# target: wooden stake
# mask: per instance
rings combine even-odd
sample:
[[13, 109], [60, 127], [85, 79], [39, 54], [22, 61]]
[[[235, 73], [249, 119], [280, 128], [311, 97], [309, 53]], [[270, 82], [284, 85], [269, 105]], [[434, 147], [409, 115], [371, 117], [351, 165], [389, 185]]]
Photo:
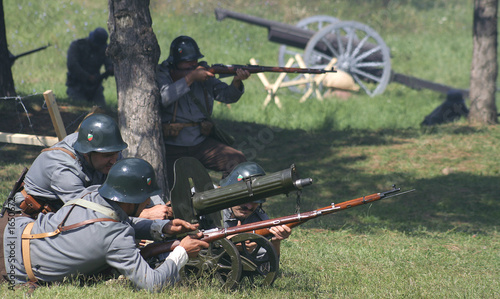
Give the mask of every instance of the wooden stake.
[[67, 134], [61, 117], [60, 112], [53, 93], [52, 90], [47, 90], [47, 91], [43, 93], [45, 101], [47, 105], [52, 122], [55, 129], [56, 134], [59, 140], [59, 141], [66, 137]]

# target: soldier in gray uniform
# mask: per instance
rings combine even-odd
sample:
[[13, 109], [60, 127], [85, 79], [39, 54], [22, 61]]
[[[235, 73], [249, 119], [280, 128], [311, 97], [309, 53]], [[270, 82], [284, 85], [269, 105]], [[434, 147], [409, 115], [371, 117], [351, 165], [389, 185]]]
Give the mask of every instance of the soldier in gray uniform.
[[164, 287], [172, 284], [179, 279], [179, 269], [185, 265], [189, 257], [195, 257], [202, 248], [207, 248], [209, 243], [199, 240], [203, 233], [183, 238], [166, 259], [164, 264], [153, 270], [141, 256], [140, 251], [136, 246], [135, 238], [160, 240], [194, 230], [198, 227], [180, 219], [168, 220], [150, 220], [131, 217], [137, 215], [146, 205], [149, 198], [162, 192], [157, 185], [154, 170], [148, 162], [137, 158], [127, 158], [119, 161], [112, 167], [104, 184], [87, 188], [78, 199], [68, 202], [55, 213], [40, 214], [37, 220], [25, 217], [13, 218], [3, 232], [3, 253], [7, 279], [13, 285], [29, 282], [33, 283], [61, 281], [66, 278], [96, 274], [112, 266], [131, 281], [136, 288], [152, 291], [159, 291]]
[[[236, 206], [223, 210], [223, 216], [224, 228], [232, 227], [236, 226], [270, 219], [262, 208], [262, 204], [266, 201], [263, 199]], [[231, 173], [224, 179], [220, 180], [220, 186], [223, 187], [236, 183], [236, 182], [248, 179], [252, 177], [265, 175], [265, 172], [259, 164], [252, 162], [244, 162], [235, 167]], [[271, 241], [278, 255], [280, 254], [280, 248], [281, 240], [288, 238], [291, 234], [291, 228], [285, 225], [270, 227], [270, 231], [273, 235]]]
[[[110, 169], [121, 157], [121, 151], [128, 146], [122, 139], [118, 126], [112, 118], [103, 114], [93, 114], [83, 121], [78, 132], [69, 135], [61, 141], [50, 148], [44, 150], [34, 161], [24, 179], [24, 189], [16, 193], [15, 198], [17, 210], [23, 210], [26, 214], [35, 216], [40, 212], [56, 211], [65, 203], [75, 198], [86, 188], [92, 185], [101, 185], [105, 180]], [[154, 219], [166, 219], [167, 208], [159, 196], [153, 198], [155, 206], [145, 210], [140, 217]]]
[[[72, 99], [79, 101], [88, 101], [105, 108], [105, 99], [103, 93], [104, 89], [102, 85], [102, 81], [109, 76], [114, 74], [114, 70], [112, 62], [105, 54], [107, 44], [108, 34], [104, 28], [99, 27], [90, 33], [88, 37], [76, 40], [72, 42], [68, 50], [67, 57], [67, 69], [68, 67], [66, 86], [67, 84], [67, 95]], [[105, 72], [101, 74], [100, 69], [104, 64]]]
[[214, 104], [214, 100], [225, 103], [233, 103], [238, 101], [244, 92], [244, 86], [242, 82], [251, 75], [248, 71], [238, 69], [232, 81], [229, 85], [215, 78], [213, 74], [206, 70], [207, 64], [197, 60], [203, 57], [196, 42], [189, 36], [179, 36], [171, 42], [169, 57], [159, 65], [156, 78], [161, 94], [161, 120], [163, 125], [164, 139], [166, 151], [167, 174], [169, 186], [172, 189], [174, 180], [173, 165], [178, 158], [185, 157], [193, 157], [197, 159], [208, 169], [222, 172], [224, 178], [238, 164], [247, 160], [242, 152], [220, 142], [209, 136], [212, 126], [210, 120]]

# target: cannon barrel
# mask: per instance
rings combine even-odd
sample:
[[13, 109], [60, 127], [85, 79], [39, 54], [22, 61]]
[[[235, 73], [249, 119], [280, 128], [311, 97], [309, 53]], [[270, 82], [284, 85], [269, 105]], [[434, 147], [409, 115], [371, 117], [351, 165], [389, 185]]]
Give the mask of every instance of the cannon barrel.
[[270, 41], [295, 47], [305, 49], [307, 43], [315, 33], [315, 32], [279, 22], [235, 12], [223, 9], [217, 8], [215, 10], [216, 20], [221, 21], [226, 18], [229, 18], [241, 21], [254, 25], [264, 27], [268, 29], [268, 40]]
[[[254, 25], [264, 27], [268, 29], [268, 40], [277, 43], [295, 47], [302, 49], [306, 48], [307, 44], [316, 32], [291, 25], [244, 14], [218, 8], [216, 8], [215, 11], [216, 18], [219, 22], [226, 18], [230, 18], [248, 23]], [[330, 56], [334, 56], [331, 51], [325, 43], [319, 42], [315, 45], [315, 50]], [[326, 37], [331, 45], [338, 51], [338, 40], [335, 34], [331, 34]], [[364, 43], [360, 49], [360, 53], [366, 53], [373, 49], [377, 46], [370, 43]], [[380, 52], [375, 52], [364, 59], [367, 61], [380, 61], [382, 58]], [[340, 42], [345, 45], [348, 41], [343, 37], [341, 37]], [[355, 42], [352, 47], [355, 47], [359, 44]]]

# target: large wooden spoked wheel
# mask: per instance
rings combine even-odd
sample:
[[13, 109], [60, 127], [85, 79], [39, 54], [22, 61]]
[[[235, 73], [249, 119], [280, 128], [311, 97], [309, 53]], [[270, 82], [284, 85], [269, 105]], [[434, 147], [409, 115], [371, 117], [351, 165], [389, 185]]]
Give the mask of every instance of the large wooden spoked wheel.
[[[328, 25], [333, 24], [340, 21], [337, 18], [325, 15], [316, 15], [301, 20], [294, 26], [304, 29], [310, 30], [313, 32], [317, 32], [322, 29]], [[290, 58], [295, 58], [296, 54], [303, 55], [305, 49], [301, 49], [289, 46], [283, 44], [280, 46], [278, 58], [279, 66], [285, 66]], [[283, 81], [285, 82], [289, 81], [293, 81], [300, 80], [304, 79], [304, 74], [287, 74]], [[299, 86], [293, 85], [288, 87], [291, 91], [299, 93], [304, 93], [308, 86], [308, 85]], [[300, 67], [296, 60], [291, 67]]]
[[391, 73], [390, 50], [377, 32], [367, 25], [353, 21], [342, 21], [327, 26], [316, 33], [309, 41], [304, 52], [304, 60], [307, 66], [313, 68], [322, 68], [328, 64], [333, 58], [337, 58], [336, 68], [346, 72], [352, 76], [355, 81], [368, 95], [373, 96], [380, 94], [384, 91], [390, 80]]

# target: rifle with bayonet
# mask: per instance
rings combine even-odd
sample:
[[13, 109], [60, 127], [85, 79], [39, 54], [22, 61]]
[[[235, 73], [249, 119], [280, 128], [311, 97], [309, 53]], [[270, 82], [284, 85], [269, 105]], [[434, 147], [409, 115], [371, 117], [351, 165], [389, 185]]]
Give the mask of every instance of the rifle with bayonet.
[[[222, 229], [217, 228], [203, 231], [203, 237], [200, 239], [207, 242], [212, 242], [233, 235], [249, 232], [265, 236], [270, 235], [269, 228], [278, 225], [286, 225], [292, 228], [318, 217], [331, 214], [337, 212], [357, 206], [374, 202], [382, 199], [402, 195], [416, 190], [414, 189], [402, 192], [400, 188], [396, 188], [394, 184], [392, 189], [387, 191], [373, 194], [354, 199], [336, 204], [332, 203], [331, 205], [322, 208], [307, 212], [261, 221], [233, 227]], [[171, 251], [180, 244], [179, 240], [170, 241], [150, 244], [141, 249], [141, 254], [145, 259], [167, 252]]]
[[28, 51], [22, 53], [17, 55], [13, 55], [13, 54], [9, 52], [9, 58], [11, 66], [13, 65], [16, 60], [24, 56], [40, 51], [45, 49], [51, 45], [49, 44], [45, 46], [44, 46]]

